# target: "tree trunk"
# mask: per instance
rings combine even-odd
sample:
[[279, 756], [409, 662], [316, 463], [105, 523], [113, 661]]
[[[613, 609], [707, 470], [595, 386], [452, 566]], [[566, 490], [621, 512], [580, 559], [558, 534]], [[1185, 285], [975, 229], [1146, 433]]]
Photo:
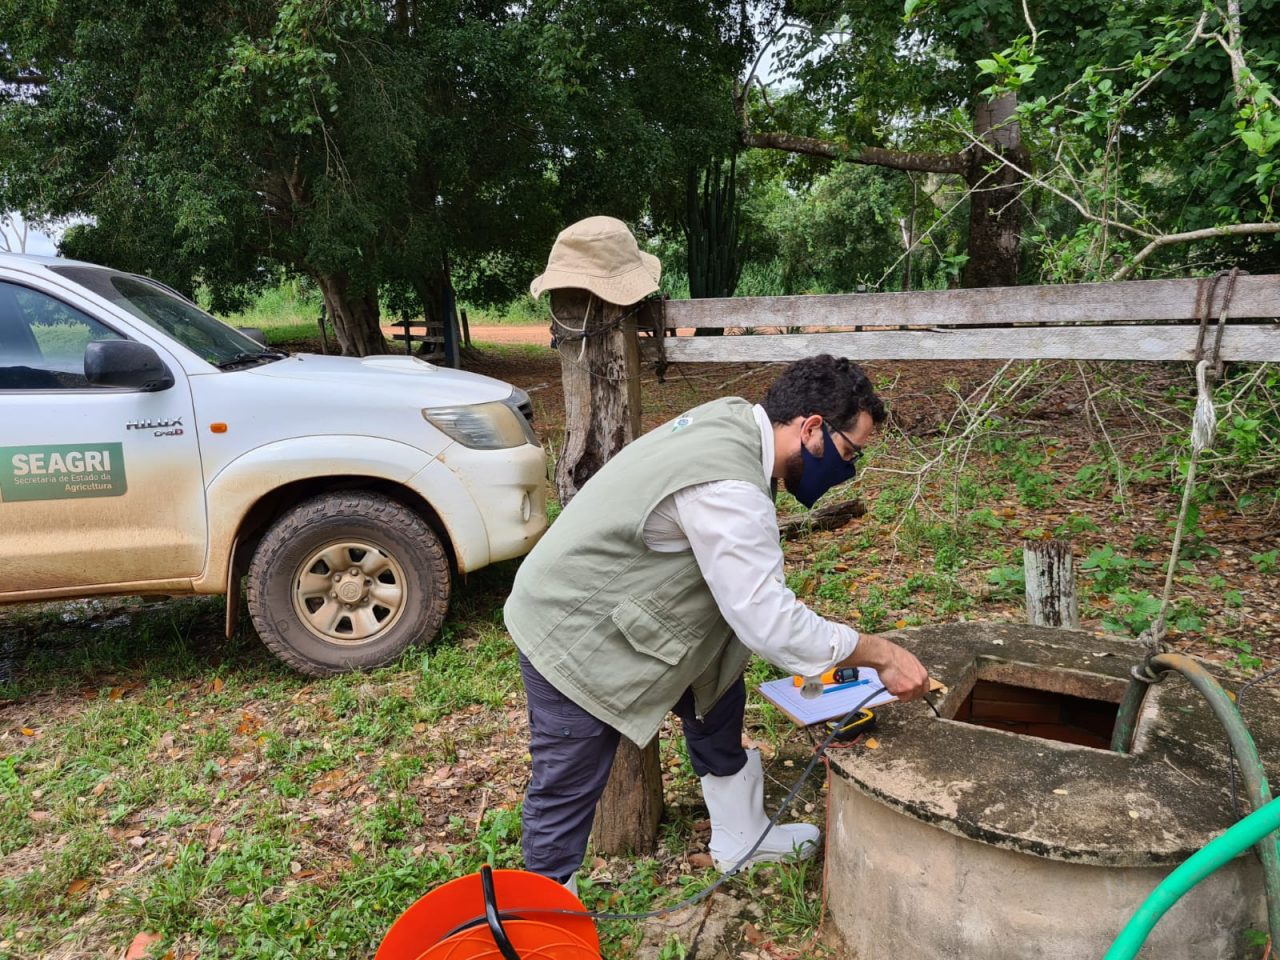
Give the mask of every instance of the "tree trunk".
[[[435, 330], [443, 337], [444, 344], [445, 364], [455, 368], [459, 366], [458, 330], [454, 290], [452, 286], [448, 257], [442, 254], [435, 267], [427, 266], [413, 278], [413, 284], [422, 306], [427, 335], [431, 336]], [[434, 344], [422, 348], [427, 352], [434, 352]]]
[[[566, 506], [591, 476], [640, 432], [639, 360], [634, 321], [621, 329], [608, 330], [625, 308], [606, 303], [579, 289], [552, 290], [551, 303], [560, 345], [566, 424], [564, 446], [556, 467], [556, 487], [561, 504]], [[610, 778], [597, 808], [592, 843], [602, 854], [649, 853], [656, 849], [657, 831], [663, 809], [661, 776], [656, 739], [642, 750], [624, 738], [617, 749]], [[575, 340], [578, 331], [589, 335]]]
[[597, 806], [592, 835], [592, 846], [599, 853], [609, 855], [642, 855], [652, 853], [657, 847], [658, 829], [664, 809], [658, 739], [656, 737], [642, 750], [625, 738], [620, 741], [606, 788]]
[[963, 285], [968, 288], [1017, 285], [1018, 278], [1021, 213], [1020, 189], [1024, 181], [1023, 174], [999, 160], [1003, 157], [1025, 170], [1030, 156], [1021, 141], [1019, 124], [1013, 118], [1017, 105], [1016, 94], [1011, 92], [976, 107], [974, 136], [988, 147], [989, 151], [976, 146], [972, 148], [966, 181], [971, 189], [968, 252], [969, 257], [964, 270]]
[[315, 273], [315, 278], [321, 291], [327, 314], [332, 324], [342, 354], [349, 356], [364, 356], [388, 352], [380, 327], [380, 311], [376, 288], [362, 290], [355, 288], [346, 273]]

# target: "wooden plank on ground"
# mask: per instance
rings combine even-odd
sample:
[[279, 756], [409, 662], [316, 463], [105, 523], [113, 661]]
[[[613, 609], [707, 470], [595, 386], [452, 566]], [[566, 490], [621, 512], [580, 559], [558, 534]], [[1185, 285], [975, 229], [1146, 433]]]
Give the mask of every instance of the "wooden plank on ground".
[[[889, 293], [674, 300], [665, 303], [668, 328], [914, 326], [959, 326], [980, 324], [1169, 321], [1196, 321], [1200, 279], [1182, 279]], [[1239, 276], [1230, 305], [1229, 318], [1268, 318], [1280, 316], [1280, 275]], [[1219, 282], [1213, 309], [1219, 309], [1226, 285], [1226, 281]]]
[[[1111, 326], [1107, 327], [1039, 327], [902, 331], [877, 330], [860, 332], [665, 338], [663, 344], [667, 359], [674, 362], [751, 362], [788, 361], [824, 353], [860, 360], [1075, 359], [1088, 360], [1188, 361], [1194, 359], [1198, 330], [1193, 326]], [[1224, 332], [1221, 356], [1223, 360], [1280, 361], [1280, 324], [1231, 324]]]

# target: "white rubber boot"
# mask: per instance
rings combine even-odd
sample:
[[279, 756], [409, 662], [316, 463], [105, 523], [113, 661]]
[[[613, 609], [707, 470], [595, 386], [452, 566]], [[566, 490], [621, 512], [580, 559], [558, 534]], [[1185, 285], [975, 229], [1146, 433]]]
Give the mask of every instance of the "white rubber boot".
[[575, 871], [562, 885], [576, 897], [578, 896], [577, 872]]
[[[712, 824], [710, 851], [715, 867], [723, 873], [734, 869], [770, 823], [763, 806], [763, 777], [759, 751], [748, 750], [746, 764], [738, 773], [725, 777], [708, 775], [701, 778], [702, 789]], [[801, 823], [775, 825], [744, 865], [811, 858], [817, 851], [821, 833], [817, 827]]]

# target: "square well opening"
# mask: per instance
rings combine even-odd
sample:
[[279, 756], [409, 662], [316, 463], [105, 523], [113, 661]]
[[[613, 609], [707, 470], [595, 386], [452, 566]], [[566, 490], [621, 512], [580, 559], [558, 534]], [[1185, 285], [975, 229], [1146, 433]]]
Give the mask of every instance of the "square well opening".
[[949, 701], [955, 706], [944, 714], [953, 720], [1043, 739], [1108, 750], [1126, 682], [1094, 674], [979, 658]]

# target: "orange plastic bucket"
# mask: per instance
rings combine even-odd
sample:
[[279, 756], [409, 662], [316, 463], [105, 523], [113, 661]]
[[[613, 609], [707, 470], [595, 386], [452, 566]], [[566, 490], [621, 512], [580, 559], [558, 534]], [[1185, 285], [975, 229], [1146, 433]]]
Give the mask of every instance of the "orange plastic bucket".
[[586, 911], [580, 900], [562, 885], [542, 875], [513, 870], [490, 871], [486, 866], [482, 872], [461, 877], [432, 890], [409, 907], [392, 925], [375, 955], [375, 960], [500, 960], [504, 956], [487, 922], [483, 873], [489, 873], [495, 907], [503, 914], [501, 924], [512, 947], [523, 960], [598, 960], [600, 954], [597, 932], [592, 918], [541, 911]]

